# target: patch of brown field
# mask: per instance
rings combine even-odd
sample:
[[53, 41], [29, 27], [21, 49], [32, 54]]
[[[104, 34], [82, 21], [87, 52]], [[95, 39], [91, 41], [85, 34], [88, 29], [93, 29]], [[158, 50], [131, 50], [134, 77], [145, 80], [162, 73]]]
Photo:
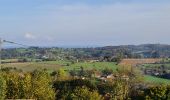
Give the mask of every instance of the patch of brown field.
[[160, 59], [154, 59], [151, 58], [147, 59], [124, 59], [118, 64], [121, 66], [126, 66], [127, 65], [132, 66], [136, 66], [138, 64], [147, 64], [159, 62], [162, 60]]

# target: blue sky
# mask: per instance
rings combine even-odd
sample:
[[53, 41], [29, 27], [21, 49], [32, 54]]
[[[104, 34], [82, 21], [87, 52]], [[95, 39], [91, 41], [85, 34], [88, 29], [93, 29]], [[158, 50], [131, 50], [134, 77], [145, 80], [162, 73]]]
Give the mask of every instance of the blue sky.
[[170, 12], [170, 0], [0, 0], [0, 37], [4, 39], [14, 41], [25, 44], [29, 45], [38, 46], [62, 46], [66, 47], [77, 46], [85, 47], [90, 46], [121, 45], [128, 44], [136, 44], [155, 43], [170, 44]]

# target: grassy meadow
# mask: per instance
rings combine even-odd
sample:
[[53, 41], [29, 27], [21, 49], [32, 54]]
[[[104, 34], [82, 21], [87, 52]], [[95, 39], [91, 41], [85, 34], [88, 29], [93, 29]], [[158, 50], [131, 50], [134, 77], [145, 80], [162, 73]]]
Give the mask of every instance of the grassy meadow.
[[144, 78], [145, 82], [152, 83], [156, 84], [154, 83], [159, 84], [165, 84], [169, 85], [170, 84], [170, 80], [156, 77], [147, 75], [145, 75]]
[[79, 68], [82, 67], [86, 70], [93, 69], [102, 70], [106, 68], [113, 69], [114, 71], [116, 70], [118, 66], [117, 67], [116, 63], [110, 62], [82, 62], [74, 63], [67, 61], [45, 61], [41, 62], [32, 62], [16, 63], [6, 63], [2, 64], [2, 66], [3, 68], [8, 67], [10, 67], [20, 69], [24, 71], [32, 71], [36, 69], [47, 69], [51, 71], [57, 70], [61, 68], [65, 70], [73, 70], [73, 69], [77, 70], [81, 69]]

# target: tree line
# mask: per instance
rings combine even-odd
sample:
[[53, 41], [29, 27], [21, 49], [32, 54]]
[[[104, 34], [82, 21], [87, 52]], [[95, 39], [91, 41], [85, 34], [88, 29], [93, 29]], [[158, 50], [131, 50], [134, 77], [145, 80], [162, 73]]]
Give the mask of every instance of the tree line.
[[2, 59], [21, 58], [43, 59], [48, 60], [53, 60], [66, 59], [73, 60], [80, 59], [78, 60], [90, 59], [94, 59], [110, 61], [114, 60], [113, 58], [117, 57], [128, 58], [153, 58], [166, 57], [170, 57], [170, 52], [169, 54], [170, 46], [168, 45], [149, 44], [145, 44], [147, 45], [140, 45], [136, 46], [134, 45], [116, 46], [97, 47], [93, 48], [59, 48], [55, 47], [47, 48], [36, 47], [24, 48], [17, 48], [3, 49], [2, 52]]

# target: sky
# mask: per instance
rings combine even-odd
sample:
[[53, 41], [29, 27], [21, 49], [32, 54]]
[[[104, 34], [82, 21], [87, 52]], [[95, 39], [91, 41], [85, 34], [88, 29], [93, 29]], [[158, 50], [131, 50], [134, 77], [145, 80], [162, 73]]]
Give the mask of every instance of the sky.
[[[121, 45], [134, 44], [132, 45], [151, 43], [170, 44], [170, 0], [0, 0], [0, 38], [31, 46], [41, 46], [72, 47], [89, 47], [100, 46]], [[4, 44], [5, 46], [10, 44]]]

